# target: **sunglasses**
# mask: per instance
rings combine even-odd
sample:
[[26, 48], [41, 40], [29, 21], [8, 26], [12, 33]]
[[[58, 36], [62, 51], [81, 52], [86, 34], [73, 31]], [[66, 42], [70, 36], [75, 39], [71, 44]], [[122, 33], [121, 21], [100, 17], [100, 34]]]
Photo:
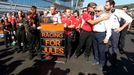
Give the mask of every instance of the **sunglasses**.
[[101, 10], [97, 10], [94, 12], [101, 12]]

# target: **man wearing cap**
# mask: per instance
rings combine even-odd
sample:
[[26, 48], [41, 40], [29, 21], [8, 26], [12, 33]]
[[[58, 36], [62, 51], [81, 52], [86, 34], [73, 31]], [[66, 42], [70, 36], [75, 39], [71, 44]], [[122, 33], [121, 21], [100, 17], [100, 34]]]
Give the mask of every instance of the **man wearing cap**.
[[[100, 64], [100, 67], [103, 68], [105, 64], [106, 59], [105, 55], [105, 51], [106, 52], [108, 48], [107, 49], [107, 44], [111, 35], [111, 27], [107, 24], [109, 24], [109, 20], [104, 20], [106, 21], [102, 21], [97, 24], [96, 23], [93, 27], [94, 35], [93, 43], [94, 49], [94, 57], [96, 62], [94, 63], [96, 64]], [[96, 19], [104, 16], [105, 12], [104, 14], [104, 7], [102, 6], [97, 6], [95, 10], [96, 16], [95, 20]]]
[[84, 21], [84, 23], [81, 28], [79, 42], [78, 46], [75, 53], [75, 58], [77, 58], [80, 54], [81, 50], [85, 44], [85, 49], [84, 53], [86, 61], [88, 61], [88, 58], [90, 54], [90, 47], [91, 49], [93, 35], [92, 30], [93, 25], [94, 25], [100, 22], [109, 18], [109, 17], [110, 16], [106, 15], [103, 17], [99, 18], [95, 20], [94, 19], [94, 10], [96, 6], [96, 5], [97, 4], [92, 2], [88, 4], [87, 8], [87, 12], [85, 12], [82, 14], [82, 18]]

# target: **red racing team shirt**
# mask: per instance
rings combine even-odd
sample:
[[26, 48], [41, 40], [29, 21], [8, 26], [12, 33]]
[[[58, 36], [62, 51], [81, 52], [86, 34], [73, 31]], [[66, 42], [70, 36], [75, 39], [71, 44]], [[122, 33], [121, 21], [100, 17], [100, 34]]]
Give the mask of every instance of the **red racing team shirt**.
[[73, 25], [73, 16], [68, 17], [64, 16], [62, 16], [62, 23], [65, 24], [66, 24], [67, 28], [66, 26], [65, 33], [67, 35], [71, 35], [72, 33], [72, 28], [68, 28], [68, 26]]
[[73, 17], [73, 25], [75, 25], [75, 29], [77, 30], [77, 27], [82, 24], [82, 18], [80, 17], [76, 17], [78, 18]]
[[14, 25], [16, 21], [16, 17], [14, 16], [12, 16], [10, 20], [10, 21], [12, 24], [13, 25]]
[[89, 13], [88, 12], [84, 12], [82, 15], [82, 17], [84, 20], [85, 21], [83, 27], [82, 25], [82, 29], [86, 31], [91, 32], [93, 28], [93, 25], [89, 24], [91, 23], [86, 22], [91, 19], [93, 20], [93, 16], [89, 15]]

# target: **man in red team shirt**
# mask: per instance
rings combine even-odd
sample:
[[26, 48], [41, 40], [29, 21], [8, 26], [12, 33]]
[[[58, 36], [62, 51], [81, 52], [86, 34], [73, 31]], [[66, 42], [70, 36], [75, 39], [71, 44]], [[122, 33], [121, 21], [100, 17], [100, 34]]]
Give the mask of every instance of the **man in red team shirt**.
[[14, 44], [16, 40], [17, 40], [16, 35], [17, 28], [16, 27], [16, 19], [15, 12], [13, 12], [11, 18], [10, 22], [11, 22], [13, 29], [12, 30], [12, 34], [14, 38], [14, 42], [13, 40]]
[[82, 23], [82, 17], [81, 19], [80, 14], [78, 10], [75, 10], [73, 13], [74, 18], [73, 22], [75, 26], [75, 28], [78, 32], [80, 28]]
[[65, 30], [65, 57], [69, 59], [72, 53], [72, 41], [73, 43], [72, 38], [73, 35], [72, 30], [74, 29], [75, 25], [73, 25], [73, 16], [71, 16], [71, 10], [70, 9], [66, 9], [65, 12], [64, 18], [63, 16], [62, 19], [62, 23], [64, 24]]
[[74, 30], [72, 31], [74, 35], [73, 36], [73, 53], [75, 51], [78, 45], [79, 41], [79, 38], [80, 34], [79, 36], [80, 30], [80, 28], [82, 24], [82, 19], [78, 10], [75, 10], [73, 13], [73, 25], [75, 25]]
[[109, 19], [109, 15], [107, 15], [103, 17], [96, 20], [94, 20], [94, 10], [97, 5], [97, 4], [92, 2], [88, 4], [87, 8], [87, 12], [84, 12], [82, 15], [82, 19], [85, 21], [81, 28], [79, 42], [78, 46], [75, 53], [75, 58], [77, 58], [80, 54], [81, 50], [85, 44], [85, 48], [83, 49], [85, 49], [84, 54], [86, 61], [90, 60], [88, 58], [90, 54], [90, 47], [91, 49], [93, 35], [92, 30], [93, 25], [94, 25], [104, 20], [105, 20]]

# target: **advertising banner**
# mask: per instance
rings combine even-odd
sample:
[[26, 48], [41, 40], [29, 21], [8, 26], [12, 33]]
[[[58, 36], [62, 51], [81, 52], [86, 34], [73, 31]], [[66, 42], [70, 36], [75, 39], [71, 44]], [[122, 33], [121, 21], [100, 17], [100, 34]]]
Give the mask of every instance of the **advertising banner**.
[[57, 55], [64, 56], [64, 50], [65, 48], [64, 45], [65, 47], [64, 43], [65, 39], [64, 38], [64, 25], [62, 24], [51, 24], [41, 23], [41, 49], [44, 54], [48, 54]]

